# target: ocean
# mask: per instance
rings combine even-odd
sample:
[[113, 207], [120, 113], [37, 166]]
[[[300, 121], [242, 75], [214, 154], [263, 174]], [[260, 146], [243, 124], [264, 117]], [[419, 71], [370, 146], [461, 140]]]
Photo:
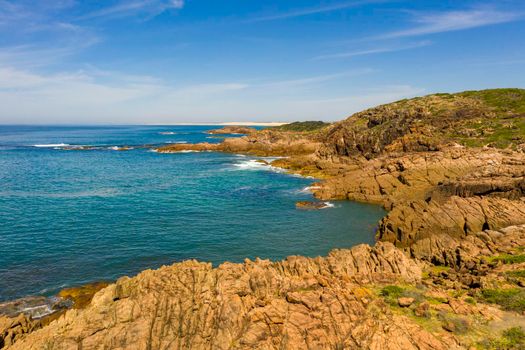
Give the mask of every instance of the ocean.
[[[386, 212], [379, 206], [343, 201], [331, 201], [331, 207], [315, 211], [302, 211], [295, 208], [296, 201], [313, 199], [307, 188], [316, 180], [287, 174], [278, 169], [255, 162], [257, 157], [207, 152], [160, 154], [143, 145], [162, 145], [170, 143], [220, 142], [220, 138], [206, 134], [213, 126], [0, 126], [0, 302], [30, 295], [53, 295], [63, 288], [98, 281], [111, 281], [124, 275], [134, 275], [142, 270], [189, 259], [213, 262], [215, 266], [225, 261], [242, 262], [245, 258], [282, 259], [289, 255], [324, 256], [333, 248], [348, 248], [361, 243], [373, 243], [377, 222]], [[88, 146], [86, 150], [70, 150], [78, 146]]]

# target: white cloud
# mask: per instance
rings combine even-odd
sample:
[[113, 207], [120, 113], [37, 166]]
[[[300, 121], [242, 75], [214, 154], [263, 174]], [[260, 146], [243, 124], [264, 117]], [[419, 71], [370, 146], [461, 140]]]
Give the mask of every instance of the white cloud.
[[278, 80], [267, 82], [260, 83], [260, 87], [267, 88], [295, 88], [316, 85], [321, 83], [339, 79], [368, 74], [375, 72], [375, 70], [367, 68], [359, 69], [322, 75], [314, 76], [304, 77], [297, 79], [282, 80]]
[[510, 22], [518, 20], [523, 18], [523, 13], [517, 12], [509, 12], [486, 8], [482, 9], [476, 9], [460, 11], [452, 11], [446, 12], [425, 14], [415, 13], [415, 20], [416, 26], [405, 30], [395, 31], [382, 35], [376, 38], [383, 39], [417, 36], [446, 32], [462, 30], [485, 26]]
[[154, 16], [171, 9], [182, 9], [185, 4], [184, 0], [136, 0], [134, 1], [123, 1], [116, 4], [116, 5], [105, 7], [99, 10], [88, 13], [77, 18], [78, 20], [99, 19], [105, 19], [123, 17], [144, 13], [150, 16]]
[[[373, 70], [365, 69], [283, 80], [249, 80], [245, 82], [199, 83], [186, 85], [175, 82], [166, 82], [156, 77], [129, 75], [117, 72], [99, 70], [95, 67], [88, 67], [84, 70], [46, 74], [12, 66], [0, 66], [0, 104], [2, 108], [0, 115], [0, 123], [102, 123], [106, 122], [121, 123], [133, 123], [156, 122], [160, 123], [198, 121], [210, 121], [263, 118], [267, 119], [284, 118], [283, 111], [296, 118], [302, 115], [309, 116], [320, 111], [317, 109], [305, 110], [300, 102], [308, 96], [317, 96], [331, 81], [342, 81], [350, 85], [348, 78], [373, 72]], [[319, 102], [320, 107], [330, 109], [329, 103], [324, 104]]]
[[412, 49], [428, 46], [433, 43], [430, 41], [423, 41], [415, 43], [406, 45], [396, 46], [398, 47], [393, 46], [376, 48], [364, 50], [358, 50], [317, 56], [312, 59], [314, 60], [323, 60], [332, 59], [349, 58], [359, 56], [369, 55], [374, 54], [394, 52]]
[[265, 15], [249, 19], [245, 22], [259, 22], [266, 21], [279, 20], [300, 17], [322, 13], [334, 12], [335, 11], [342, 10], [353, 7], [356, 7], [369, 4], [386, 2], [389, 0], [364, 0], [360, 1], [356, 1], [335, 3], [327, 5], [323, 5], [315, 7], [294, 10], [289, 12], [272, 14], [270, 15]]

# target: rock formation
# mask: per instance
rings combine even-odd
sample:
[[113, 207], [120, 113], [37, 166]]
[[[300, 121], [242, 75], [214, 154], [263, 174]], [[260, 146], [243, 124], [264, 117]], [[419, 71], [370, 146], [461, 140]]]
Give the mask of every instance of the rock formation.
[[218, 129], [214, 129], [207, 132], [209, 134], [250, 134], [255, 132], [258, 131], [254, 128], [242, 126], [225, 126], [225, 127]]

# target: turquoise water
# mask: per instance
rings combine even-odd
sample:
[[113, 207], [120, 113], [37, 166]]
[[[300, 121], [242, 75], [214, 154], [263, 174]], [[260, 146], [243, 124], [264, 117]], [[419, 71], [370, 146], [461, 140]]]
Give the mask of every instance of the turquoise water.
[[[241, 262], [245, 257], [279, 259], [295, 254], [314, 256], [327, 254], [330, 249], [348, 247], [361, 243], [372, 243], [377, 222], [385, 213], [380, 207], [350, 202], [333, 202], [334, 207], [317, 211], [295, 210], [295, 201], [313, 199], [305, 189], [315, 180], [288, 175], [255, 163], [253, 157], [208, 152], [202, 153], [159, 154], [139, 146], [181, 142], [220, 142], [204, 132], [214, 127], [190, 126], [54, 127], [0, 126], [0, 297], [0, 301], [36, 294], [52, 295], [62, 288], [100, 280], [113, 280], [123, 275], [132, 275], [142, 270], [193, 258], [218, 264], [225, 261]], [[93, 150], [78, 151], [65, 150], [60, 144], [98, 146]], [[133, 145], [135, 149], [128, 151], [114, 151], [113, 146]]]

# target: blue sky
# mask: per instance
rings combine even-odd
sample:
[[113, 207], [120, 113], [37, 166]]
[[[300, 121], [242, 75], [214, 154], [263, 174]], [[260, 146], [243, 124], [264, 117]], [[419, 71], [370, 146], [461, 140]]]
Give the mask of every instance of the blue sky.
[[350, 1], [278, 0], [259, 1], [249, 0], [129, 0], [84, 1], [66, 0], [16, 1], [0, 0], [0, 123], [160, 123], [240, 121], [338, 120], [365, 108], [403, 98], [432, 93], [499, 87], [525, 87], [525, 0], [478, 1], [421, 1], [357, 0]]

